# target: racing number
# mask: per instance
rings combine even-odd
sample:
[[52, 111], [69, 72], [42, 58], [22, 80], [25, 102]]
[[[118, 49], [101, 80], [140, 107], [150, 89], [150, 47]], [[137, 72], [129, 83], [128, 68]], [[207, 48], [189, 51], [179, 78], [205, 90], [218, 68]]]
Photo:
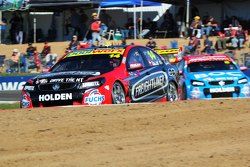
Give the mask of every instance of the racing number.
[[152, 51], [148, 51], [147, 53], [153, 61], [154, 59], [155, 61], [156, 57], [155, 55]]
[[110, 58], [120, 58], [121, 55], [119, 54], [110, 54]]

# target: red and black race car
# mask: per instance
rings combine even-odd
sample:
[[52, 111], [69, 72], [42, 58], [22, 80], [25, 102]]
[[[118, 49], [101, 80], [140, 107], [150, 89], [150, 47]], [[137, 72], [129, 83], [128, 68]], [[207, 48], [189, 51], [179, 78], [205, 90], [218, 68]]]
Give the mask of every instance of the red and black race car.
[[107, 48], [95, 48], [80, 50], [69, 53], [53, 66], [49, 73], [39, 75], [28, 81], [24, 86], [22, 91], [21, 106], [23, 108], [71, 105], [89, 105], [112, 104], [159, 101], [174, 101], [178, 99], [177, 84], [178, 73], [176, 67], [170, 64], [152, 50], [142, 46], [130, 45], [130, 46]]

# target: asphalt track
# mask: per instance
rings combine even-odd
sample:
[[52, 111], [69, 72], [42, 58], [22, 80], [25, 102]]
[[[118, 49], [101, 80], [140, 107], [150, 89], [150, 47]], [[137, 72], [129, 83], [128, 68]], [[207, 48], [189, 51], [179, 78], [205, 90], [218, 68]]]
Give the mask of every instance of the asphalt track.
[[8, 101], [19, 101], [19, 100], [21, 96], [21, 91], [0, 91], [0, 100], [1, 102]]

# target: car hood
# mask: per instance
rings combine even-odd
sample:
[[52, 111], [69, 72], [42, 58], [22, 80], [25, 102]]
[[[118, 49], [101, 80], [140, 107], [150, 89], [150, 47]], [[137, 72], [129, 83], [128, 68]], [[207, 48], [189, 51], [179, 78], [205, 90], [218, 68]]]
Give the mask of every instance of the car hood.
[[235, 81], [245, 77], [247, 76], [239, 70], [228, 70], [226, 71], [214, 71], [202, 72], [198, 72], [188, 73], [188, 77], [190, 80], [194, 80], [206, 82], [213, 81], [229, 80], [233, 80]]

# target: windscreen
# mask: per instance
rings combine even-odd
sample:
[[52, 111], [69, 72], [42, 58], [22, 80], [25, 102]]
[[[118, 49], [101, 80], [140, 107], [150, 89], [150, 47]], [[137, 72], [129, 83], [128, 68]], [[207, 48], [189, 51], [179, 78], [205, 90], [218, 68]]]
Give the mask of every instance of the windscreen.
[[195, 72], [212, 71], [229, 70], [234, 70], [238, 68], [231, 62], [229, 61], [206, 61], [204, 62], [195, 62], [188, 65], [188, 71], [191, 72]]
[[123, 55], [117, 54], [99, 54], [97, 55], [89, 55], [77, 56], [66, 58], [61, 61], [54, 66], [51, 71], [52, 72], [57, 72], [76, 71], [97, 71], [101, 73], [101, 74], [104, 73], [111, 71], [116, 67], [117, 67], [121, 64], [122, 56]]

